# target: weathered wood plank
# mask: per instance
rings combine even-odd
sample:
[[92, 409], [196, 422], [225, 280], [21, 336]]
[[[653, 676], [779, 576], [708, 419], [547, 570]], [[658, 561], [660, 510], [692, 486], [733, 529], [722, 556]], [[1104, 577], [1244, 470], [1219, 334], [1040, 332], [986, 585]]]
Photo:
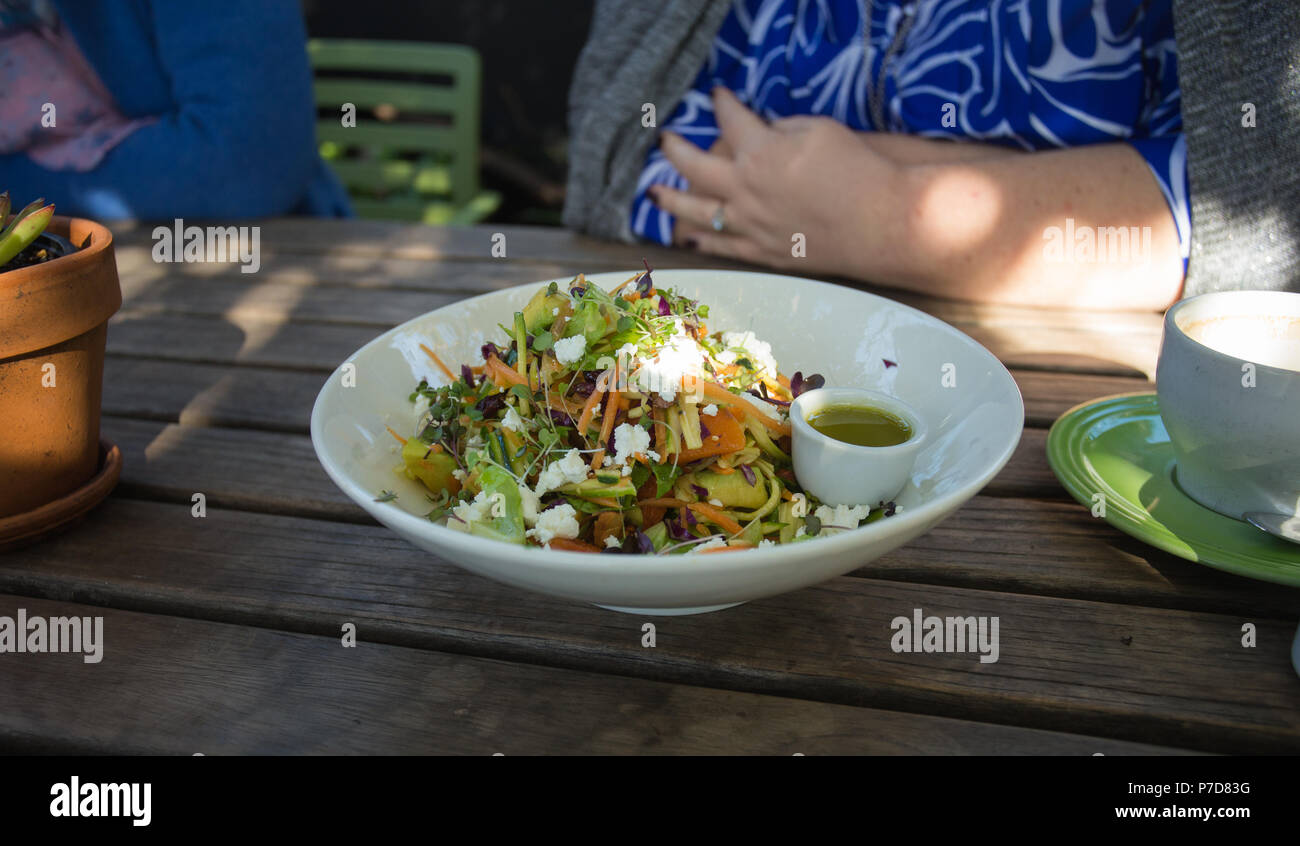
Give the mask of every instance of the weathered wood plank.
[[1047, 460], [1046, 447], [1048, 433], [1046, 429], [1030, 427], [1023, 430], [1021, 439], [1012, 458], [999, 474], [981, 493], [990, 496], [1025, 497], [1069, 500], [1069, 495], [1056, 478]]
[[[0, 591], [337, 637], [342, 622], [354, 621], [369, 641], [690, 684], [1225, 752], [1270, 753], [1300, 751], [1300, 694], [1288, 658], [1295, 621], [1165, 610], [846, 577], [713, 615], [658, 620], [658, 646], [651, 655], [640, 645], [642, 619], [523, 593], [476, 577], [414, 550], [381, 528], [209, 509], [206, 518], [193, 518], [188, 506], [110, 500], [75, 531], [46, 544], [9, 554], [0, 567]], [[1000, 659], [982, 664], [973, 653], [894, 653], [890, 620], [919, 608], [927, 615], [1000, 617]], [[1241, 647], [1242, 622], [1258, 625], [1258, 647]]]
[[108, 416], [102, 419], [101, 432], [123, 449], [124, 465], [118, 492], [131, 496], [177, 502], [192, 502], [193, 493], [203, 493], [207, 502], [219, 507], [372, 524], [376, 521], [344, 495], [321, 468], [308, 436], [244, 429], [194, 427], [165, 422]]
[[369, 643], [363, 626], [356, 649], [342, 649], [337, 635], [322, 637], [1, 595], [0, 614], [103, 616], [104, 650], [102, 662], [88, 666], [78, 655], [7, 655], [6, 684], [0, 687], [0, 747], [32, 752], [137, 754], [510, 754], [999, 754], [1072, 755], [1177, 754], [1177, 750], [1107, 739], [618, 677]]
[[[412, 288], [469, 295], [513, 284], [585, 272], [639, 268], [643, 257], [657, 267], [762, 269], [684, 251], [642, 244], [626, 245], [595, 240], [560, 229], [541, 227], [467, 227], [438, 228], [378, 222], [286, 219], [262, 222], [262, 266], [257, 274], [245, 276], [234, 264], [157, 264], [151, 259], [149, 229], [119, 233], [117, 252], [128, 300], [165, 276], [187, 280], [165, 290], [181, 309], [197, 275], [211, 284], [254, 279], [266, 284], [311, 286], [340, 285], [369, 288]], [[830, 280], [877, 293], [921, 309], [959, 327], [983, 327], [982, 342], [1004, 330], [1011, 335], [1006, 340], [1024, 352], [1066, 354], [1150, 373], [1163, 324], [1158, 313], [1052, 310], [959, 302], [845, 280]], [[509, 246], [506, 258], [491, 257], [490, 246], [496, 233], [505, 234]], [[1053, 338], [1055, 330], [1061, 330], [1067, 337]]]
[[[107, 346], [112, 353], [214, 364], [243, 363], [329, 371], [353, 351], [363, 346], [391, 324], [387, 322], [365, 322], [364, 316], [374, 310], [369, 300], [389, 293], [360, 295], [345, 288], [326, 295], [342, 322], [284, 317], [299, 308], [282, 299], [274, 306], [253, 300], [229, 307], [224, 299], [193, 297], [181, 308], [187, 313], [168, 312], [153, 306], [124, 308], [111, 320]], [[1019, 333], [970, 326], [965, 329], [1011, 368], [1146, 379], [1146, 373], [1138, 367], [1147, 355], [1137, 346], [1118, 348], [1112, 358], [1084, 355], [1080, 351], [1107, 341], [1107, 337], [1044, 331], [1041, 338], [1021, 341]], [[1053, 346], [1052, 338], [1075, 338]], [[319, 292], [314, 290], [306, 296], [316, 298]], [[1133, 365], [1122, 363], [1124, 358], [1132, 359]], [[1154, 368], [1154, 349], [1149, 363]]]
[[585, 262], [579, 266], [568, 262], [489, 259], [421, 259], [381, 257], [343, 253], [317, 254], [263, 248], [259, 268], [253, 273], [244, 273], [238, 264], [211, 262], [180, 264], [159, 264], [152, 259], [147, 248], [127, 245], [116, 248], [117, 266], [128, 295], [146, 290], [148, 285], [162, 278], [184, 279], [188, 285], [250, 282], [273, 283], [306, 287], [339, 286], [378, 290], [423, 290], [471, 296], [505, 287], [586, 273], [626, 270], [639, 265], [639, 258], [631, 256], [619, 262]]
[[1160, 334], [1143, 332], [1115, 333], [1095, 330], [1074, 330], [1055, 327], [1018, 326], [1010, 327], [981, 325], [977, 323], [953, 323], [961, 330], [989, 349], [1009, 368], [1130, 377], [1145, 379], [1154, 378], [1161, 338]]
[[[1231, 576], [1178, 559], [1133, 540], [1090, 516], [1088, 511], [1074, 503], [980, 495], [926, 535], [854, 572], [854, 576], [1150, 606], [1283, 617], [1300, 615], [1300, 592]], [[123, 448], [125, 460], [120, 494], [178, 503], [190, 503], [194, 493], [203, 493], [210, 506], [372, 524], [370, 516], [346, 498], [321, 470], [307, 437], [236, 429], [207, 429], [120, 418], [106, 418], [103, 431]]]
[[1028, 370], [1011, 370], [1012, 375], [1020, 389], [1025, 407], [1026, 425], [1032, 427], [1049, 428], [1055, 420], [1074, 406], [1099, 398], [1117, 394], [1154, 391], [1155, 385], [1146, 379], [1069, 373], [1056, 373]]
[[[324, 381], [324, 373], [239, 366], [235, 367], [108, 355], [105, 367], [104, 411], [110, 414], [177, 421], [194, 425], [217, 425], [262, 428], [277, 431], [306, 432], [313, 403]], [[1024, 395], [1027, 426], [1047, 427], [1068, 408], [1090, 399], [1111, 394], [1154, 389], [1149, 382], [1131, 378], [1019, 371], [1012, 373]]]
[[[643, 256], [654, 266], [731, 267], [740, 266], [731, 261], [645, 243], [627, 244], [599, 240], [554, 227], [486, 224], [472, 227], [441, 227], [355, 219], [283, 218], [251, 222], [260, 226], [260, 249], [265, 253], [291, 253], [365, 256], [371, 258], [425, 261], [464, 260], [568, 263], [581, 269], [584, 262], [638, 268]], [[153, 247], [152, 227], [128, 224], [114, 225], [116, 249], [139, 248], [149, 252]], [[504, 244], [505, 256], [493, 255], [494, 244]]]
[[321, 285], [315, 286], [259, 280], [255, 277], [245, 277], [216, 282], [175, 275], [166, 275], [153, 279], [137, 276], [123, 279], [124, 314], [173, 314], [282, 322], [289, 320], [374, 327], [372, 337], [384, 329], [464, 298], [464, 294], [406, 289], [386, 290], [381, 294], [363, 288]]
[[383, 329], [374, 326], [309, 322], [287, 322], [247, 313], [222, 316], [200, 316], [124, 311], [111, 318], [107, 344], [108, 352], [115, 355], [166, 359], [172, 361], [222, 365], [247, 364], [329, 373], [350, 355], [378, 335]]

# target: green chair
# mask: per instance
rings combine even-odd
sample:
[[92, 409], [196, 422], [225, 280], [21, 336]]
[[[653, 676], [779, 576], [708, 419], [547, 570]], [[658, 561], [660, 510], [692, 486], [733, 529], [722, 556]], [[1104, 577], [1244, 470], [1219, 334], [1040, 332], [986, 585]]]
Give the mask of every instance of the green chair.
[[[487, 218], [501, 203], [498, 193], [480, 190], [478, 172], [481, 66], [477, 51], [467, 46], [393, 41], [313, 39], [307, 45], [314, 72], [314, 96], [318, 110], [328, 114], [316, 123], [321, 153], [349, 190], [355, 210], [362, 217], [439, 224], [471, 224]], [[343, 108], [348, 102], [356, 107], [356, 126], [343, 126]], [[416, 75], [433, 79], [427, 82], [402, 79]]]

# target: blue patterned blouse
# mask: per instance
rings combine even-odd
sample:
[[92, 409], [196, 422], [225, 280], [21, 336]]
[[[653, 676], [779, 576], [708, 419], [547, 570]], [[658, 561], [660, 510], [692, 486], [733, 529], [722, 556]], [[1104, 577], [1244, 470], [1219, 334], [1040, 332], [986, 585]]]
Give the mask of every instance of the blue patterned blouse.
[[[828, 115], [856, 130], [880, 130], [939, 138], [975, 139], [1033, 150], [1126, 140], [1145, 158], [1173, 213], [1185, 264], [1189, 248], [1190, 212], [1170, 0], [918, 0], [737, 0], [715, 38], [707, 64], [664, 126], [708, 149], [718, 134], [709, 91], [724, 85], [768, 120], [795, 115]], [[656, 183], [685, 188], [685, 181], [655, 146], [648, 155], [631, 212], [631, 227], [639, 236], [670, 244], [673, 218], [650, 204], [645, 189]]]

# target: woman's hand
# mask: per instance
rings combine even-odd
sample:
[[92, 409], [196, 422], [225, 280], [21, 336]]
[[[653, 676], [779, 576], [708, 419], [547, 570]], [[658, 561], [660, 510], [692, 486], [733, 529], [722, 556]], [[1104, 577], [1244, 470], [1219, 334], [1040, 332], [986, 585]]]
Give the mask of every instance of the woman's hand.
[[[691, 184], [687, 193], [659, 185], [651, 189], [650, 200], [676, 217], [675, 242], [704, 252], [777, 267], [861, 277], [884, 267], [882, 263], [862, 261], [867, 255], [882, 259], [897, 223], [888, 221], [890, 198], [897, 196], [898, 166], [863, 143], [858, 134], [828, 117], [795, 117], [768, 124], [721, 87], [712, 94], [721, 137], [707, 153], [674, 133], [665, 133], [661, 145], [664, 155]], [[722, 232], [715, 231], [714, 216], [721, 206]]]
[[[815, 275], [840, 275], [939, 296], [990, 302], [1083, 308], [1164, 309], [1179, 296], [1183, 276], [1177, 229], [1157, 182], [1134, 147], [1119, 142], [1029, 153], [978, 143], [956, 144], [912, 137], [857, 133], [828, 118], [796, 117], [767, 124], [724, 89], [714, 89], [714, 103], [721, 136], [708, 153], [673, 133], [665, 133], [661, 146], [666, 157], [691, 184], [687, 192], [656, 185], [649, 198], [677, 218], [674, 241], [703, 252]], [[1064, 231], [1085, 233], [1097, 239], [1124, 234], [1131, 249], [1098, 251], [1050, 249]], [[721, 233], [711, 225], [720, 208]]]

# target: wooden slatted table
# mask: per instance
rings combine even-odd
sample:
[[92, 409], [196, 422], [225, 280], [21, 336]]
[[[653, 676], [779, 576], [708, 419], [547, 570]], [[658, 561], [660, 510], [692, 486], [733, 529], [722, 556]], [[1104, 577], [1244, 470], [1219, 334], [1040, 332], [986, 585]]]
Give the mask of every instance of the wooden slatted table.
[[[1287, 658], [1300, 607], [1300, 592], [1228, 576], [1150, 549], [1107, 526], [1069, 499], [1045, 463], [1045, 428], [1068, 407], [1094, 397], [1149, 388], [1161, 332], [1159, 315], [1069, 313], [970, 305], [884, 292], [950, 322], [988, 346], [1010, 367], [1024, 395], [1028, 428], [1012, 462], [984, 491], [933, 532], [846, 576], [815, 587], [708, 615], [657, 619], [657, 647], [642, 647], [641, 619], [500, 586], [408, 546], [343, 497], [318, 466], [307, 435], [311, 403], [333, 366], [382, 330], [430, 309], [491, 289], [559, 276], [638, 267], [732, 266], [681, 252], [603, 243], [553, 229], [508, 227], [441, 229], [352, 221], [276, 220], [261, 226], [261, 271], [243, 275], [236, 265], [154, 263], [149, 227], [119, 231], [117, 254], [126, 303], [110, 325], [103, 432], [122, 446], [127, 460], [119, 489], [84, 522], [56, 539], [0, 557], [0, 614], [104, 616], [105, 660], [92, 666], [76, 656], [0, 655], [0, 746], [9, 750], [140, 753], [943, 753], [1267, 753], [1300, 751], [1300, 684]], [[971, 654], [896, 654], [889, 649], [890, 618], [917, 606], [927, 613], [1000, 616], [1001, 660], [983, 665]], [[491, 257], [494, 232], [505, 233], [508, 259]], [[358, 647], [340, 644], [345, 623], [357, 626]], [[193, 493], [206, 496], [207, 517], [191, 516]], [[1257, 626], [1257, 646], [1241, 646], [1244, 623]]]

